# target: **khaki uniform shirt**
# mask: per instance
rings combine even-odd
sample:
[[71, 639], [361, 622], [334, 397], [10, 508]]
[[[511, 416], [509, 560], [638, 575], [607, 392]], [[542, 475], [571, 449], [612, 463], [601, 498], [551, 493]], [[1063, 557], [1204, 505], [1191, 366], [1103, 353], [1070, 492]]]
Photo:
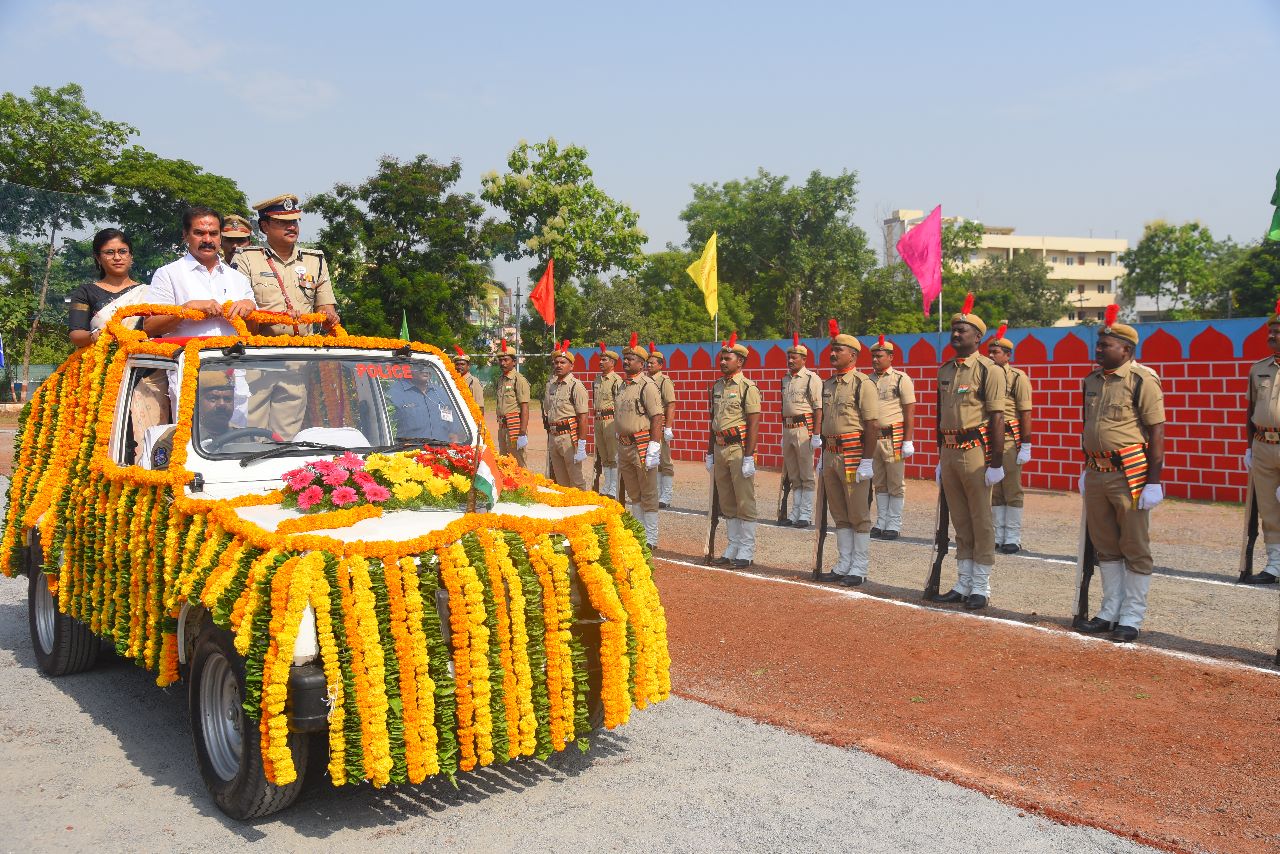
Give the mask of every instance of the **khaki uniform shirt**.
[[1001, 369], [987, 357], [975, 352], [963, 360], [953, 358], [940, 366], [938, 375], [940, 415], [940, 427], [944, 430], [969, 430], [977, 428], [987, 420], [989, 413], [1003, 412], [1005, 405], [1005, 378]]
[[1160, 379], [1153, 370], [1130, 360], [1111, 373], [1097, 368], [1083, 380], [1083, 407], [1084, 411], [1083, 444], [1086, 451], [1097, 452], [1114, 451], [1123, 447], [1146, 442], [1149, 428], [1166, 421]]
[[659, 371], [649, 376], [658, 389], [664, 409], [668, 406], [677, 401], [676, 390], [673, 382], [663, 371]]
[[1280, 365], [1272, 355], [1253, 364], [1249, 372], [1248, 399], [1254, 405], [1251, 422], [1260, 429], [1273, 430], [1280, 427], [1280, 380]]
[[[620, 435], [631, 436], [640, 431], [650, 429], [651, 418], [663, 413], [661, 397], [656, 384], [643, 371], [634, 378], [629, 377], [619, 383], [614, 400], [616, 429]], [[655, 441], [660, 437], [650, 437]]]
[[570, 373], [562, 379], [550, 378], [546, 384], [543, 402], [543, 416], [548, 424], [574, 418], [578, 415], [589, 411], [588, 394], [583, 383]]
[[880, 398], [874, 393], [876, 386], [865, 376], [852, 368], [842, 373], [837, 373], [825, 380], [822, 387], [823, 414], [822, 435], [829, 438], [850, 434], [859, 434], [863, 432], [866, 421], [880, 419]]
[[761, 413], [761, 398], [759, 390], [755, 383], [740, 372], [729, 378], [723, 377], [714, 384], [710, 393], [710, 403], [711, 431], [716, 432], [746, 425], [746, 415]]
[[1007, 419], [1019, 419], [1019, 414], [1032, 410], [1031, 387], [1028, 375], [1023, 371], [1011, 365], [1006, 365], [1003, 369], [1006, 375], [1006, 388], [1005, 407], [1004, 411]]
[[782, 416], [786, 418], [797, 417], [811, 413], [823, 407], [822, 388], [822, 381], [817, 374], [807, 368], [802, 367], [794, 376], [788, 371], [781, 379], [782, 395]]
[[495, 381], [496, 412], [499, 416], [514, 414], [518, 414], [520, 405], [529, 403], [531, 398], [530, 386], [526, 378], [521, 374], [514, 370], [508, 375], [499, 373]]
[[876, 387], [880, 410], [880, 423], [885, 426], [904, 422], [903, 405], [915, 405], [914, 383], [908, 375], [890, 366], [886, 373], [880, 374], [873, 371], [869, 377]]
[[480, 379], [473, 374], [468, 372], [463, 378], [478, 407], [479, 407], [483, 413], [485, 402], [484, 385]]
[[623, 381], [616, 371], [612, 371], [607, 374], [601, 373], [593, 380], [592, 394], [593, 408], [596, 413], [616, 409], [615, 399]]
[[[289, 258], [281, 258], [268, 245], [241, 247], [232, 258], [231, 266], [249, 278], [258, 308], [266, 311], [287, 312], [290, 304], [299, 312], [312, 313], [321, 305], [335, 305], [336, 301], [323, 253], [314, 249], [296, 249]], [[261, 326], [260, 333], [266, 335], [293, 334], [293, 327], [287, 323]], [[272, 263], [284, 282], [279, 281], [271, 268]]]

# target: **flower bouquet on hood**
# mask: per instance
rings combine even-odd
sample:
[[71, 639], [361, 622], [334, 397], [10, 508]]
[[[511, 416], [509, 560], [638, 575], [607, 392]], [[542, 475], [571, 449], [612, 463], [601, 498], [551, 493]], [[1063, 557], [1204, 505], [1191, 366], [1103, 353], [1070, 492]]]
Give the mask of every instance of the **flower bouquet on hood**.
[[464, 509], [475, 474], [475, 451], [469, 446], [450, 445], [442, 448], [429, 448], [390, 453], [374, 453], [364, 457], [348, 452], [331, 460], [312, 461], [281, 476], [285, 483], [283, 506], [306, 513], [328, 512], [372, 505], [387, 511], [403, 509]]

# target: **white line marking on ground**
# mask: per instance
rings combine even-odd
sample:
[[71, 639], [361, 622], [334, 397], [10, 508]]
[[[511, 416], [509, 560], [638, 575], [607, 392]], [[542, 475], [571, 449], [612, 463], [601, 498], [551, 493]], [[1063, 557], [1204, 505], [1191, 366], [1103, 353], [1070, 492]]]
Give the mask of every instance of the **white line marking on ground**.
[[1015, 620], [909, 602], [831, 586], [814, 582], [772, 577], [659, 556], [653, 560], [694, 569], [720, 573], [761, 582], [801, 586], [834, 594], [923, 611], [953, 615], [957, 617], [990, 622], [1053, 635], [1057, 638], [1087, 644], [1097, 644], [1110, 649], [1116, 654], [1157, 654], [1194, 663], [1242, 670], [1274, 677], [1280, 676], [1280, 672], [1270, 667], [1261, 667], [1227, 659], [1222, 659], [1145, 645], [1119, 644], [1104, 638], [1093, 637], [1070, 631], [1031, 624]]

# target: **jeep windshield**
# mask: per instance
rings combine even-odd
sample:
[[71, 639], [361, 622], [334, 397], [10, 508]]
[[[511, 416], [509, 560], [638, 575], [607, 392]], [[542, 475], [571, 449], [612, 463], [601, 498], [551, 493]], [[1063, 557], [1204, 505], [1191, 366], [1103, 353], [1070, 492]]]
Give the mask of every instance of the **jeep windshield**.
[[474, 443], [473, 423], [453, 382], [436, 362], [424, 357], [319, 352], [314, 354], [254, 354], [238, 358], [208, 357], [201, 360], [191, 438], [197, 453], [209, 459], [239, 459], [245, 462], [271, 457], [382, 448]]

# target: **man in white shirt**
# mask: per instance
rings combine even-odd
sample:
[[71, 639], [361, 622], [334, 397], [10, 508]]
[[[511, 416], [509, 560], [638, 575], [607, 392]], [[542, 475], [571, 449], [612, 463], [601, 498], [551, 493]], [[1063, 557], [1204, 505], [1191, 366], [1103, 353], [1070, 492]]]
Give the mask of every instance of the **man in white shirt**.
[[[221, 221], [219, 214], [208, 208], [192, 207], [183, 216], [183, 239], [189, 251], [181, 258], [157, 270], [149, 286], [149, 301], [158, 304], [179, 306], [203, 312], [202, 320], [189, 320], [163, 315], [146, 318], [143, 328], [151, 338], [166, 335], [183, 337], [236, 335], [231, 318], [245, 316], [257, 308], [252, 288], [246, 276], [224, 263], [220, 255]], [[232, 303], [224, 317], [223, 304], [228, 301]]]

